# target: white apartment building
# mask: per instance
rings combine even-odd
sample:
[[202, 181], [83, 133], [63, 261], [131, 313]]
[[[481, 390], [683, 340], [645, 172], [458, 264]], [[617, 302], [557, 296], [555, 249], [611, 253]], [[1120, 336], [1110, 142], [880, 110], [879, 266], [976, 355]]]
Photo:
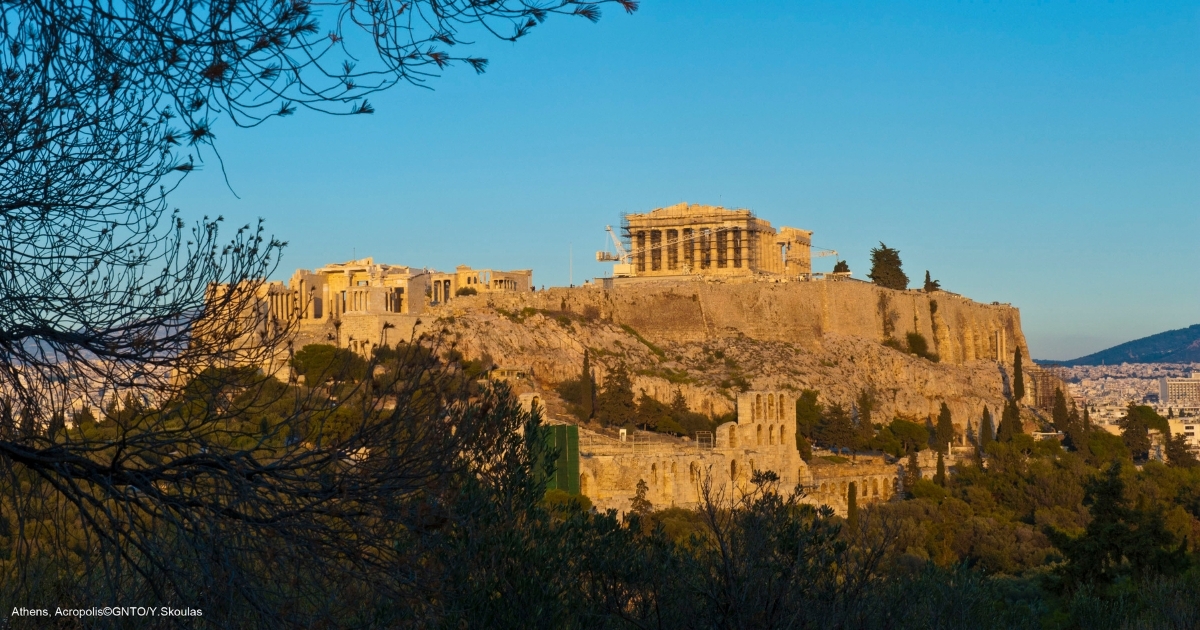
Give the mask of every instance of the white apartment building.
[[1189, 378], [1160, 378], [1160, 392], [1159, 405], [1177, 409], [1200, 410], [1200, 373], [1193, 372]]

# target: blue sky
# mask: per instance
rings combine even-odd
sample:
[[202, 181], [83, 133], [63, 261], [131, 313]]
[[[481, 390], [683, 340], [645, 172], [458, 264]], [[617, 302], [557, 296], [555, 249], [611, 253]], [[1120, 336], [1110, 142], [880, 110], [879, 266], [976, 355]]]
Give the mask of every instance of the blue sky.
[[480, 40], [479, 51], [492, 62], [486, 75], [453, 68], [427, 90], [403, 86], [372, 98], [373, 116], [337, 117], [306, 113], [247, 131], [221, 123], [214, 128], [236, 198], [213, 162], [186, 180], [172, 201], [188, 215], [221, 214], [238, 223], [265, 217], [272, 232], [290, 242], [280, 274], [371, 254], [379, 261], [447, 269], [459, 264], [497, 268], [533, 268], [537, 285], [566, 285], [572, 265], [574, 282], [606, 273], [593, 258], [621, 214], [683, 201], [749, 208], [775, 224], [815, 230], [814, 245], [839, 250], [859, 278], [868, 271], [869, 249], [880, 241], [898, 249], [914, 284], [929, 270], [948, 289], [982, 301], [1007, 301], [1019, 307], [1034, 357], [1069, 359], [1131, 339], [1200, 322], [1200, 2], [902, 3], [647, 0], [632, 17], [610, 7], [598, 25], [571, 18], [551, 19], [518, 44]]

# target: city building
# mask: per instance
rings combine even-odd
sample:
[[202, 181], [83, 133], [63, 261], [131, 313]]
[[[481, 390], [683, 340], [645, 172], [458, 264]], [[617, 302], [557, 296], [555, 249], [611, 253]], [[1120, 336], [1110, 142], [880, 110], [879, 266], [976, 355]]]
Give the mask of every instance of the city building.
[[1200, 410], [1200, 373], [1193, 372], [1189, 378], [1174, 378], [1162, 377], [1159, 382], [1159, 404], [1178, 410]]

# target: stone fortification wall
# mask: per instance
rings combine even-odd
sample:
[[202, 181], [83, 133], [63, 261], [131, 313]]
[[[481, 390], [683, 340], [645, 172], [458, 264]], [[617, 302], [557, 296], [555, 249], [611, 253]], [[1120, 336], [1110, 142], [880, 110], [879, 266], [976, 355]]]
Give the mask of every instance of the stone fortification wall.
[[[753, 339], [809, 345], [818, 344], [827, 333], [884, 341], [885, 322], [890, 322], [892, 336], [902, 340], [907, 332], [920, 332], [944, 363], [960, 364], [977, 360], [1011, 360], [1012, 351], [1018, 346], [1029, 356], [1017, 309], [1010, 306], [981, 304], [947, 292], [896, 291], [857, 281], [782, 282], [722, 282], [678, 280], [669, 282], [618, 284], [610, 289], [594, 286], [472, 298], [498, 307], [518, 311], [524, 307], [580, 313], [595, 312], [600, 318], [630, 326], [654, 343], [703, 341], [717, 338], [746, 336]], [[469, 306], [465, 300], [444, 307], [452, 309]]]
[[[732, 361], [754, 389], [817, 389], [824, 403], [837, 402], [849, 407], [865, 389], [877, 395], [876, 421], [885, 422], [898, 415], [920, 419], [936, 414], [943, 401], [949, 406], [961, 433], [969, 419], [976, 424], [985, 404], [996, 414], [1002, 405], [1014, 344], [1025, 345], [1016, 308], [981, 304], [944, 292], [891, 291], [860, 282], [704, 282], [676, 281], [632, 284], [606, 290], [598, 286], [457, 298], [420, 315], [345, 315], [338, 330], [331, 323], [302, 327], [294, 343], [297, 349], [308, 343], [334, 343], [363, 352], [386, 340], [389, 344], [419, 334], [440, 335], [472, 359], [488, 356], [501, 366], [528, 370], [538, 388], [548, 391], [558, 382], [578, 376], [584, 350], [589, 348], [598, 383], [613, 366], [625, 365], [632, 375], [634, 389], [664, 402], [681, 392], [690, 408], [710, 415], [731, 412], [738, 387], [726, 383], [735, 370], [724, 365]], [[910, 329], [920, 331], [943, 360], [937, 364], [882, 346], [884, 311], [894, 324], [893, 336], [902, 338]], [[995, 361], [998, 343], [1004, 351], [1002, 365]]]

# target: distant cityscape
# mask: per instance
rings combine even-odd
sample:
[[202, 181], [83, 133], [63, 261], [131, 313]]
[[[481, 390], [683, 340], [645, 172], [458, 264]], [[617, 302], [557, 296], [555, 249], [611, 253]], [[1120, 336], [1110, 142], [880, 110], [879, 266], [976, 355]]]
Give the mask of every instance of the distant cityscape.
[[[1130, 402], [1152, 406], [1165, 417], [1169, 412], [1179, 416], [1181, 406], [1161, 397], [1163, 379], [1185, 379], [1195, 375], [1200, 376], [1200, 363], [1127, 363], [1114, 365], [1059, 367], [1049, 367], [1068, 383], [1071, 395], [1078, 403], [1086, 403], [1091, 411], [1092, 418], [1105, 424], [1114, 422], [1121, 417]], [[1183, 405], [1189, 415], [1195, 414], [1188, 405]]]

